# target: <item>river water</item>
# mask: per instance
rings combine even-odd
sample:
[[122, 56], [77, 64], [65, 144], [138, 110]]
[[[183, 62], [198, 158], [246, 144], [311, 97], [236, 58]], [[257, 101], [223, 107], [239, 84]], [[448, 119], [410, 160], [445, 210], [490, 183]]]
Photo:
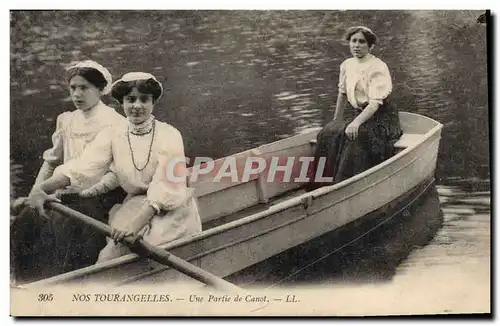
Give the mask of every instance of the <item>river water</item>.
[[[57, 115], [72, 108], [63, 77], [63, 65], [89, 57], [108, 67], [115, 78], [130, 70], [152, 72], [163, 82], [167, 92], [154, 113], [159, 120], [168, 121], [183, 133], [187, 156], [207, 156], [216, 158], [290, 136], [327, 123], [332, 118], [340, 63], [349, 56], [348, 46], [340, 40], [346, 27], [360, 24], [369, 26], [379, 35], [380, 43], [373, 51], [390, 66], [394, 84], [393, 101], [402, 110], [424, 114], [444, 124], [436, 175], [438, 204], [421, 204], [423, 208], [413, 210], [412, 217], [423, 213], [427, 222], [410, 231], [427, 241], [410, 249], [394, 266], [377, 268], [360, 262], [338, 274], [326, 260], [315, 267], [319, 273], [305, 272], [297, 277], [327, 283], [346, 273], [361, 281], [362, 270], [379, 271], [365, 280], [393, 279], [444, 264], [456, 266], [469, 262], [489, 275], [490, 240], [490, 172], [486, 25], [477, 23], [478, 11], [215, 11], [81, 12], [25, 11], [11, 13], [11, 197], [27, 194], [41, 163], [41, 152], [48, 147]], [[406, 218], [401, 225], [381, 238], [378, 248], [404, 246], [404, 242], [392, 240], [403, 236]], [[366, 257], [377, 257], [377, 250], [370, 249]], [[117, 107], [108, 97], [105, 102]], [[268, 280], [276, 281], [276, 276], [269, 276]]]

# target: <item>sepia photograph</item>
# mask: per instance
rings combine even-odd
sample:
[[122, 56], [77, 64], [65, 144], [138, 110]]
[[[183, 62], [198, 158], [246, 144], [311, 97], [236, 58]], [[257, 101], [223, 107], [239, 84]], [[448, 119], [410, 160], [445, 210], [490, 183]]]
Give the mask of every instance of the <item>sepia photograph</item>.
[[10, 316], [405, 316], [474, 314], [483, 317], [491, 314], [491, 182], [492, 70], [492, 11], [483, 10], [11, 10], [10, 14]]

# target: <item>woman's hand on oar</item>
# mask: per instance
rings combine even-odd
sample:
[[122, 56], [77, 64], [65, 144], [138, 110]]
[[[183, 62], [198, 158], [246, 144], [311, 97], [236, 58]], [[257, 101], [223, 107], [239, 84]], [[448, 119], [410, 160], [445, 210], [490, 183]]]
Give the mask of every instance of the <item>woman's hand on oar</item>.
[[37, 210], [41, 216], [47, 219], [51, 218], [47, 215], [44, 206], [47, 202], [59, 202], [60, 204], [61, 200], [56, 196], [58, 195], [54, 194], [49, 195], [42, 190], [43, 189], [38, 188], [38, 189], [33, 190], [28, 199], [27, 202], [29, 206]]
[[113, 228], [111, 232], [111, 237], [116, 245], [118, 242], [122, 242], [125, 237], [131, 236], [135, 234], [134, 232], [128, 230], [124, 230]]
[[[163, 249], [150, 244], [139, 236], [131, 241], [136, 246], [130, 246], [131, 243], [128, 244], [132, 250], [140, 255], [145, 256], [160, 263], [173, 268], [186, 275], [206, 284], [214, 287], [219, 290], [234, 292], [240, 292], [243, 290], [215, 275], [196, 266], [187, 261], [180, 258]], [[55, 203], [50, 205], [55, 211], [70, 217], [81, 221], [112, 238], [122, 240], [129, 235], [133, 235], [134, 232], [111, 228], [110, 226], [60, 204]]]

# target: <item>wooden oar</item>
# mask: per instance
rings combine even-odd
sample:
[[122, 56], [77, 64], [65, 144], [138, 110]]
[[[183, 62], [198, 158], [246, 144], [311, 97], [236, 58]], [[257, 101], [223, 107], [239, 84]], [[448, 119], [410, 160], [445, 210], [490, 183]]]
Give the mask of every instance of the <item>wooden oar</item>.
[[[203, 283], [213, 287], [219, 290], [233, 292], [244, 292], [244, 290], [231, 283], [224, 280], [176, 256], [165, 250], [152, 245], [147, 242], [138, 236], [124, 237], [123, 242], [134, 252], [142, 256], [145, 256], [160, 263], [168, 266]], [[86, 215], [59, 203], [52, 202], [48, 204], [54, 210], [68, 217], [79, 220], [90, 226], [109, 237], [111, 236], [112, 228], [108, 225], [94, 219]]]

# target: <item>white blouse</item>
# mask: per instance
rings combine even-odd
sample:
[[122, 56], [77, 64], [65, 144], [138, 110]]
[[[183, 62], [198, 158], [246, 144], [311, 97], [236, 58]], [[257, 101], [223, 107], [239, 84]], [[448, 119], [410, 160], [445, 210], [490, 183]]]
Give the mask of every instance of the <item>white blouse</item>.
[[102, 129], [118, 124], [126, 124], [126, 119], [112, 108], [100, 101], [97, 105], [85, 113], [79, 110], [63, 112], [57, 118], [56, 129], [52, 136], [53, 147], [44, 152], [43, 159], [53, 166], [57, 166], [81, 155], [87, 146], [96, 136]]
[[[56, 170], [70, 178], [72, 186], [83, 187], [85, 188], [97, 182], [110, 168], [111, 164], [121, 186], [129, 195], [147, 194], [147, 200], [161, 209], [171, 210], [184, 204], [191, 197], [193, 189], [187, 187], [185, 178], [180, 182], [167, 180], [166, 170], [171, 159], [180, 160], [185, 159], [183, 140], [179, 131], [171, 125], [159, 121], [155, 121], [154, 139], [151, 145], [152, 133], [138, 137], [128, 132], [128, 124], [105, 129], [100, 133], [79, 158], [60, 166]], [[150, 145], [152, 150], [148, 162], [148, 157]], [[184, 169], [186, 164], [180, 163]]]
[[386, 64], [382, 60], [370, 54], [367, 60], [360, 61], [359, 59], [353, 57], [346, 60], [340, 65], [339, 88], [339, 92], [346, 94], [349, 102], [355, 109], [367, 103], [371, 104], [374, 103], [381, 105], [383, 101], [392, 92], [392, 82], [390, 73]]

